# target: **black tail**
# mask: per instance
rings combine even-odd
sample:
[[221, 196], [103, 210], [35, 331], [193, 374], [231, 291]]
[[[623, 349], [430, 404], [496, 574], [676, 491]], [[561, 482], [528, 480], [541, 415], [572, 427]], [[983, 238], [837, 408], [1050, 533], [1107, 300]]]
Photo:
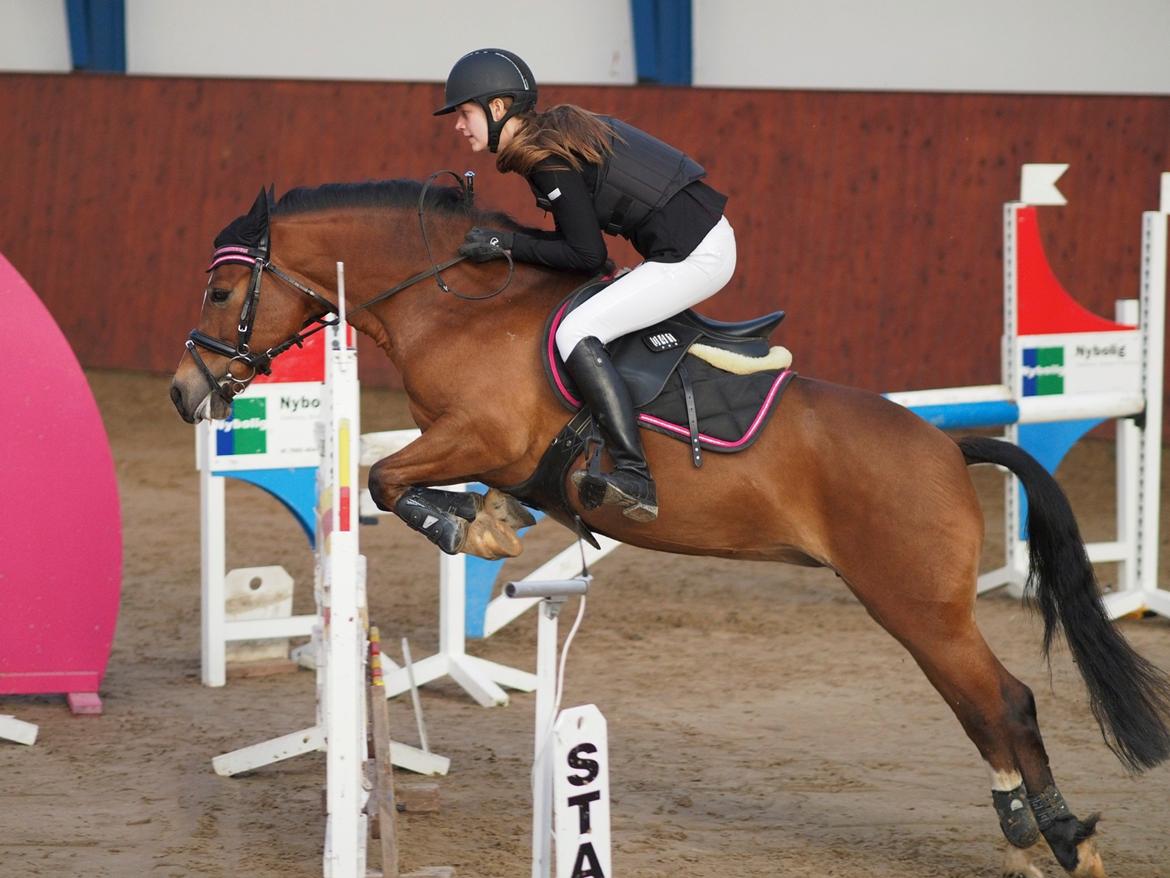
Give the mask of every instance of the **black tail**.
[[1030, 565], [1027, 592], [1039, 606], [1044, 620], [1044, 652], [1047, 657], [1058, 622], [1088, 689], [1092, 709], [1107, 744], [1128, 768], [1137, 771], [1155, 766], [1170, 757], [1170, 730], [1166, 727], [1170, 709], [1170, 678], [1135, 652], [1108, 619], [1085, 547], [1067, 498], [1052, 476], [1029, 454], [1011, 443], [989, 438], [967, 437], [958, 442], [968, 464], [989, 463], [1004, 466], [1013, 472], [1024, 486], [1029, 503], [1028, 526]]

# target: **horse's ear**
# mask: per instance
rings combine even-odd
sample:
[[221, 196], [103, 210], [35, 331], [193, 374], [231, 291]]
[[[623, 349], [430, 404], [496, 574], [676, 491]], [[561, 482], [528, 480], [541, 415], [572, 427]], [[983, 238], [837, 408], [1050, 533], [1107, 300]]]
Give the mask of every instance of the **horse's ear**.
[[255, 220], [257, 224], [262, 227], [267, 224], [269, 213], [269, 199], [268, 192], [262, 187], [248, 214], [249, 219]]
[[267, 193], [267, 200], [269, 212], [276, 203], [275, 188], [274, 183], [271, 183]]

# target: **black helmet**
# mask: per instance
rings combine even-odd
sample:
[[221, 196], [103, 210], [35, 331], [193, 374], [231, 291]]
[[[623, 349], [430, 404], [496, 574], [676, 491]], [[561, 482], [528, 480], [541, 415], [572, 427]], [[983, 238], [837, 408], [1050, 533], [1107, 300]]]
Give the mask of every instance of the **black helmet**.
[[[500, 133], [505, 122], [513, 115], [534, 108], [537, 97], [537, 86], [529, 66], [518, 56], [508, 50], [488, 48], [469, 52], [455, 63], [446, 81], [445, 105], [433, 112], [435, 116], [450, 113], [462, 104], [472, 100], [483, 109], [487, 118], [490, 152], [496, 152]], [[491, 99], [507, 95], [513, 99], [513, 104], [498, 122], [492, 119], [488, 104]]]

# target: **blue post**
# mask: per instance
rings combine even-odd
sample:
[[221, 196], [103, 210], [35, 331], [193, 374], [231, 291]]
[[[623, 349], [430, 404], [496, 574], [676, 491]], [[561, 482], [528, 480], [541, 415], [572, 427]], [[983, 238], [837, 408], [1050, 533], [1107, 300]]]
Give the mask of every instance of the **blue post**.
[[692, 15], [691, 0], [631, 0], [637, 79], [640, 83], [690, 85], [692, 81]]
[[66, 0], [66, 7], [74, 70], [97, 72], [126, 72], [125, 7], [124, 0]]

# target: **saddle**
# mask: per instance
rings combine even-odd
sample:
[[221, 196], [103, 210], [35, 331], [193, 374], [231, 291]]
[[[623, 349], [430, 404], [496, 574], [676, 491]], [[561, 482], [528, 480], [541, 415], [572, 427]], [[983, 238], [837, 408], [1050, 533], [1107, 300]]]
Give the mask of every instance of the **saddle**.
[[[693, 465], [701, 467], [703, 450], [730, 454], [750, 447], [759, 436], [792, 378], [791, 356], [784, 348], [773, 348], [766, 338], [786, 316], [782, 310], [741, 322], [722, 322], [686, 310], [664, 321], [615, 340], [607, 346], [614, 365], [629, 386], [641, 426], [689, 444]], [[529, 506], [544, 510], [595, 544], [592, 534], [574, 518], [564, 487], [567, 472], [595, 436], [592, 420], [557, 352], [554, 334], [566, 315], [611, 283], [613, 278], [592, 280], [575, 290], [552, 311], [542, 338], [542, 359], [550, 385], [559, 401], [575, 415], [550, 445], [531, 478], [504, 490]]]

